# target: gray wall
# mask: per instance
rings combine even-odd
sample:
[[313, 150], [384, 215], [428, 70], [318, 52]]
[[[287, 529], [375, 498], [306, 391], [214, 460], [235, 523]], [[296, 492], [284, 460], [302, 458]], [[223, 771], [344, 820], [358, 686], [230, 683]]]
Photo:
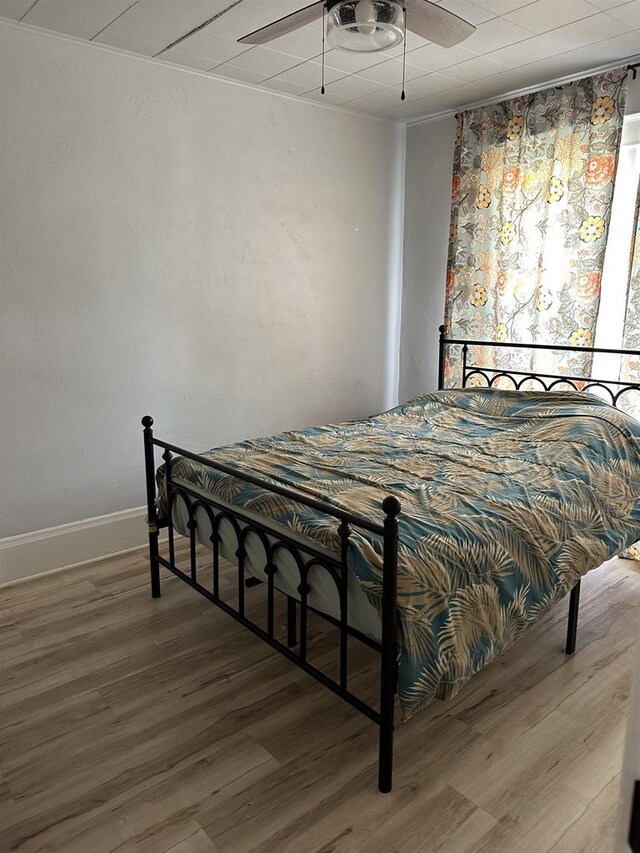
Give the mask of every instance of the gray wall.
[[443, 320], [450, 213], [454, 134], [456, 123], [454, 117], [410, 127], [407, 134], [404, 249], [404, 285], [403, 290], [399, 396], [403, 401], [437, 386], [438, 329]]
[[393, 404], [396, 392], [401, 249], [403, 128], [371, 118], [357, 117], [44, 33], [0, 23], [1, 49], [2, 238], [1, 281], [2, 386], [0, 479], [2, 535], [12, 535], [138, 506], [144, 502], [140, 416], [153, 413], [160, 435], [196, 449], [316, 423], [367, 415]]

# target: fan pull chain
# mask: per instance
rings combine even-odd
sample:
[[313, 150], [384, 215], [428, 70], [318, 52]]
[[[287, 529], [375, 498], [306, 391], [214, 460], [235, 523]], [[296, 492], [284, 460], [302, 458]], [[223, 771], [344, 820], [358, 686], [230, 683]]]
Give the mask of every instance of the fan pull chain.
[[402, 73], [402, 85], [401, 100], [404, 101], [406, 97], [405, 88], [405, 78], [406, 56], [407, 30], [407, 12], [406, 7], [403, 8], [404, 22], [403, 54]]
[[325, 43], [326, 21], [326, 8], [327, 10], [326, 4], [323, 5], [322, 34], [322, 51], [321, 74], [321, 95], [325, 95]]

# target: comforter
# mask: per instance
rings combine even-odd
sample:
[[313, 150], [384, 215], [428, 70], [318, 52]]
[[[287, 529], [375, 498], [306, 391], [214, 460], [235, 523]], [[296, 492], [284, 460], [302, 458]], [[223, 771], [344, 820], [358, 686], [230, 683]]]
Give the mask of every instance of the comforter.
[[[210, 450], [211, 457], [373, 520], [381, 520], [381, 501], [392, 493], [402, 502], [399, 528], [398, 591], [399, 696], [405, 718], [435, 699], [453, 697], [473, 674], [494, 659], [570, 590], [580, 577], [640, 539], [640, 423], [592, 395], [573, 392], [523, 392], [467, 388], [423, 394], [374, 418], [305, 429]], [[338, 553], [337, 520], [190, 460], [181, 457], [172, 464], [172, 474], [241, 507], [257, 512]], [[382, 538], [354, 529], [347, 561], [372, 603], [380, 610], [382, 595]], [[163, 471], [157, 476], [162, 494]]]

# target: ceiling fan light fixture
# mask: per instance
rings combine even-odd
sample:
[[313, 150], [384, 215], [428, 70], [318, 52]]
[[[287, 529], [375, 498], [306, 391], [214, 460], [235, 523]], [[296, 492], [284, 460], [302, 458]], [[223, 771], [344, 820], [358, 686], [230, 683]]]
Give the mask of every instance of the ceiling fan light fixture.
[[391, 0], [342, 0], [330, 6], [327, 16], [327, 40], [332, 47], [353, 52], [374, 52], [389, 49], [401, 43], [404, 36], [404, 16], [402, 6], [398, 3]]

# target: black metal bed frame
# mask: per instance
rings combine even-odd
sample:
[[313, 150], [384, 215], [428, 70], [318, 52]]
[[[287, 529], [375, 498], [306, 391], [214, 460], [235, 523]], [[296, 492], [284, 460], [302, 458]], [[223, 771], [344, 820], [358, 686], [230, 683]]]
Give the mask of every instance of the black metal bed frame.
[[[154, 437], [152, 416], [143, 417], [151, 585], [152, 597], [160, 597], [160, 567], [163, 566], [379, 726], [378, 789], [388, 793], [392, 787], [394, 716], [398, 671], [396, 640], [397, 600], [398, 517], [402, 506], [393, 494], [381, 501], [381, 521], [372, 521], [296, 491], [194, 453]], [[309, 507], [336, 520], [341, 554], [333, 558], [310, 542], [302, 544], [268, 519], [258, 521], [238, 507], [231, 508], [212, 496], [206, 496], [172, 479], [174, 453]], [[382, 539], [383, 571], [380, 642], [353, 628], [348, 621], [348, 576], [347, 551], [352, 530], [364, 530]], [[469, 347], [502, 347], [627, 355], [640, 355], [634, 351], [503, 343], [448, 339], [440, 326], [438, 387], [443, 390], [446, 347], [462, 346], [462, 388], [472, 376], [482, 375], [489, 387], [501, 377], [507, 377], [518, 390], [528, 380], [539, 381], [547, 391], [563, 382], [577, 389], [580, 382], [609, 390], [614, 406], [626, 390], [640, 390], [639, 383], [556, 376], [482, 367], [468, 363]], [[357, 640], [380, 654], [379, 704], [375, 708], [349, 690], [348, 638]], [[309, 611], [315, 613], [339, 630], [339, 678], [334, 680], [307, 659], [307, 627]], [[264, 550], [264, 572], [267, 579], [267, 630], [246, 616], [245, 590], [262, 582], [245, 574], [246, 542], [250, 534], [259, 540]], [[287, 595], [287, 645], [274, 636], [274, 614], [276, 565], [279, 552], [286, 551], [296, 563], [300, 582], [297, 588], [299, 599]], [[220, 525], [224, 520], [232, 526], [237, 542], [237, 608], [222, 598], [220, 592]], [[308, 605], [309, 571], [316, 566], [326, 571], [336, 586], [339, 605], [339, 619]], [[205, 512], [210, 527], [212, 589], [200, 583], [197, 556], [197, 511]], [[188, 513], [189, 573], [176, 565], [173, 511], [177, 500], [182, 500]], [[580, 582], [571, 590], [566, 653], [573, 654], [576, 645]], [[161, 449], [165, 465], [166, 514], [161, 517], [157, 506], [155, 448]], [[160, 554], [159, 531], [168, 528], [168, 559]]]

